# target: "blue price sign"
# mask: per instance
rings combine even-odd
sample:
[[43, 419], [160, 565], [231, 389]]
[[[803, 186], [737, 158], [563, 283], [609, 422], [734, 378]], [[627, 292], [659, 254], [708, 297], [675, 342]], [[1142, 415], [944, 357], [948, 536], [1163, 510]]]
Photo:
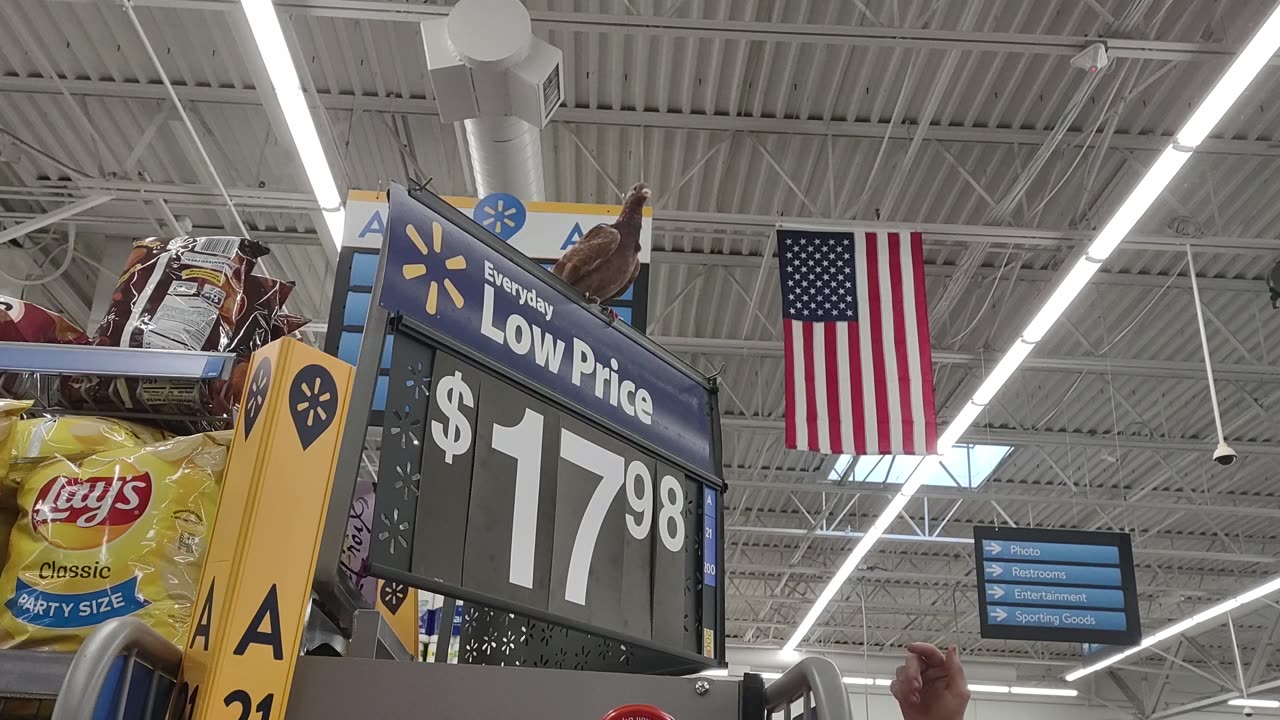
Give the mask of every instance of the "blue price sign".
[[1131, 542], [1127, 534], [987, 527], [974, 527], [981, 630], [983, 638], [1035, 641], [1053, 641], [1115, 645], [1134, 645], [1142, 639]]
[[707, 384], [669, 355], [661, 355], [640, 335], [588, 308], [573, 290], [511, 250], [485, 242], [428, 205], [411, 200], [403, 187], [393, 186], [390, 195], [387, 259], [379, 303], [389, 312], [401, 314], [423, 328], [432, 338], [445, 341], [514, 374], [577, 409], [708, 476], [717, 477], [722, 470], [714, 459], [714, 400]]

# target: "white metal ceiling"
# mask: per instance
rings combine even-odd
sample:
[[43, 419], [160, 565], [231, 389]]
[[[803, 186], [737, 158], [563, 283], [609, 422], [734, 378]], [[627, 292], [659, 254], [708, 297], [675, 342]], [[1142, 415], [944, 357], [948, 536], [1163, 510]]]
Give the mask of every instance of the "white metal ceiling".
[[[780, 644], [853, 540], [887, 502], [885, 488], [828, 484], [830, 459], [782, 448], [777, 265], [765, 257], [773, 224], [780, 217], [908, 224], [925, 228], [930, 298], [952, 293], [932, 317], [940, 413], [975, 385], [1087, 233], [1114, 207], [1273, 3], [1260, 0], [790, 0], [530, 0], [536, 31], [566, 53], [566, 103], [544, 136], [549, 199], [611, 202], [614, 187], [644, 178], [658, 194], [650, 329], [705, 370], [724, 372], [730, 642]], [[973, 523], [1128, 530], [1135, 534], [1146, 624], [1151, 629], [1280, 572], [1279, 422], [1272, 410], [1280, 396], [1276, 323], [1261, 279], [1280, 254], [1280, 72], [1268, 69], [1068, 314], [971, 433], [1017, 446], [990, 482], [975, 492], [927, 488], [889, 532], [904, 539], [882, 541], [810, 639], [814, 646], [882, 650], [915, 638], [958, 641], [980, 655], [1068, 665], [1079, 648], [979, 640], [967, 537]], [[119, 4], [109, 0], [11, 0], [0, 4], [0, 131], [0, 208], [10, 223], [99, 191], [117, 198], [77, 219], [90, 260], [105, 239], [163, 232], [163, 207], [208, 229], [230, 220]], [[384, 0], [276, 0], [322, 119], [320, 130], [340, 186], [366, 189], [409, 177], [431, 177], [438, 193], [474, 193], [461, 135], [436, 117], [415, 22], [448, 10], [438, 4]], [[275, 133], [264, 76], [234, 0], [135, 0], [144, 28], [248, 226], [274, 245], [280, 271], [299, 281], [298, 311], [325, 318], [333, 267], [314, 234], [313, 206], [290, 141]], [[1186, 274], [1184, 242], [1196, 249], [1228, 437], [1241, 451], [1242, 461], [1226, 471], [1209, 463], [1213, 432]], [[82, 262], [68, 276], [32, 295], [84, 318], [97, 272]], [[1245, 657], [1262, 659], [1258, 679], [1272, 678], [1273, 608], [1241, 619]], [[1228, 636], [1221, 628], [1197, 636], [1205, 657], [1180, 644], [1176, 661], [1199, 670], [1232, 662]], [[1073, 52], [1106, 37], [1115, 61], [1096, 81], [1067, 63]], [[24, 249], [0, 248], [6, 268], [47, 261], [58, 242], [38, 236]], [[1155, 655], [1141, 663], [1154, 668], [1183, 668]], [[1043, 160], [1021, 193], [1014, 181]], [[1063, 120], [1077, 92], [1084, 104]]]

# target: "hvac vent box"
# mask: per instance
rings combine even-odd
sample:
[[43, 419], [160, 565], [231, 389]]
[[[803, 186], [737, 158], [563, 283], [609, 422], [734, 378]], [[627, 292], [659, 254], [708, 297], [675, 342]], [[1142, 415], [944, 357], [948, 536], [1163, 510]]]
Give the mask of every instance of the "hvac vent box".
[[[481, 117], [516, 116], [539, 128], [544, 127], [563, 99], [562, 51], [533, 36], [527, 13], [517, 2], [521, 12], [497, 13], [497, 6], [508, 4], [502, 0], [468, 0], [455, 7], [448, 19], [425, 21], [421, 25], [428, 72], [441, 117], [444, 122], [457, 122]], [[482, 25], [488, 32], [477, 32]]]

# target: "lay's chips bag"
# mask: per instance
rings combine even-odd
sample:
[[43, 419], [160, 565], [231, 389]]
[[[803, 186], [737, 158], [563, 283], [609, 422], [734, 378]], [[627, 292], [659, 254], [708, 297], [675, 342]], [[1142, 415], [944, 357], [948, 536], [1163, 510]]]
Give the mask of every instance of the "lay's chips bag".
[[160, 442], [171, 436], [163, 431], [125, 421], [102, 417], [72, 416], [30, 418], [19, 420], [13, 425], [8, 442], [8, 474], [0, 476], [0, 507], [16, 507], [17, 489], [23, 478], [36, 467], [56, 457], [74, 462], [94, 454], [123, 448], [140, 447]]
[[133, 615], [175, 643], [185, 638], [231, 435], [229, 431], [178, 438], [140, 448], [118, 448], [75, 461], [52, 458], [24, 476], [18, 491], [18, 518], [11, 535], [8, 561], [0, 575], [0, 647], [74, 651], [89, 632], [109, 618]]

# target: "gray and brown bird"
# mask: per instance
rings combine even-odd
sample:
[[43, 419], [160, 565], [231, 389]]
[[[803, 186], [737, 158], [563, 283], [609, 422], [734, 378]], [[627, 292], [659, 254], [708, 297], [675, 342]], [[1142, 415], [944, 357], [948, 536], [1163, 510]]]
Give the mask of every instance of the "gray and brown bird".
[[589, 302], [604, 303], [623, 295], [636, 279], [640, 269], [640, 237], [644, 207], [652, 193], [645, 183], [636, 183], [623, 199], [623, 208], [617, 220], [611, 224], [599, 224], [590, 229], [583, 238], [562, 256], [553, 268], [555, 274], [584, 294]]

